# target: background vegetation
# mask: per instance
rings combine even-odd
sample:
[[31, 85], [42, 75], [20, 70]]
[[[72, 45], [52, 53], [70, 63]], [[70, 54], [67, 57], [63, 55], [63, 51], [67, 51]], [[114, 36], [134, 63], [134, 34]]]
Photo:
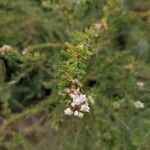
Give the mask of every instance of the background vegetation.
[[[61, 150], [123, 150], [146, 150], [150, 149], [149, 138], [150, 140], [150, 124], [149, 115], [150, 111], [149, 107], [150, 93], [150, 32], [149, 28], [150, 24], [150, 0], [107, 0], [26, 0], [0, 0], [0, 45], [1, 49], [0, 58], [0, 149], [19, 150], [33, 150], [31, 149], [44, 150], [56, 149]], [[63, 112], [65, 103], [58, 95], [58, 84], [61, 84], [59, 71], [60, 65], [65, 58], [61, 50], [67, 49], [65, 43], [67, 41], [74, 45], [81, 38], [79, 33], [75, 39], [73, 33], [79, 32], [84, 33], [85, 29], [89, 28], [96, 23], [102, 18], [106, 20], [107, 31], [98, 31], [98, 36], [96, 36], [89, 47], [93, 54], [90, 60], [86, 62], [87, 67], [83, 70], [86, 74], [82, 80], [83, 86], [86, 94], [92, 96], [95, 102], [90, 111], [83, 119], [65, 116]], [[144, 108], [135, 106], [136, 101], [140, 101], [144, 106]], [[3, 52], [2, 52], [5, 44], [12, 46]]]

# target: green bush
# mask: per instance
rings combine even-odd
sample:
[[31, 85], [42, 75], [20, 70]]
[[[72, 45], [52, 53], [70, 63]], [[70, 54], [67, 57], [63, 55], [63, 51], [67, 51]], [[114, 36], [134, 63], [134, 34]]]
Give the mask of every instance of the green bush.
[[[149, 60], [150, 56], [149, 45], [149, 10], [146, 6], [148, 2], [137, 2], [118, 0], [62, 0], [58, 1], [52, 0], [27, 0], [21, 1], [17, 0], [7, 1], [0, 0], [0, 15], [2, 19], [0, 21], [0, 111], [0, 149], [21, 149], [30, 150], [34, 149], [45, 150], [49, 149], [98, 150], [100, 149], [105, 150], [131, 150], [142, 149], [147, 150], [150, 148], [149, 139], [150, 134], [149, 129], [150, 125], [149, 121], [150, 77]], [[90, 113], [84, 113], [82, 119], [75, 116], [66, 116], [64, 113], [65, 108], [71, 107], [71, 101], [70, 94], [77, 90], [79, 90], [79, 94], [84, 93], [88, 99], [90, 109]]]

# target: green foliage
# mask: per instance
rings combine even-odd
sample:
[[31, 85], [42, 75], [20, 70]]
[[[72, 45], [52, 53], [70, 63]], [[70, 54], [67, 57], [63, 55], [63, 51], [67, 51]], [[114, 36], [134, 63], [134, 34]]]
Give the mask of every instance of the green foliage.
[[[61, 88], [67, 88], [67, 85], [69, 85], [69, 81], [71, 79], [82, 79], [85, 74], [85, 72], [84, 70], [86, 66], [85, 61], [86, 60], [93, 54], [91, 53], [93, 52], [89, 51], [89, 46], [91, 41], [90, 40], [92, 39], [89, 39], [89, 33], [91, 36], [91, 33], [87, 30], [88, 31], [84, 34], [78, 33], [76, 36], [77, 39], [74, 39], [76, 45], [75, 46], [71, 44], [66, 42], [66, 44], [67, 48], [65, 52], [64, 50], [64, 56], [68, 59], [64, 61], [63, 62], [60, 72], [61, 76], [62, 83], [61, 80], [59, 84], [60, 90], [64, 90]], [[67, 80], [68, 78], [69, 80]]]
[[[150, 35], [149, 28], [148, 1], [143, 1], [139, 0], [136, 2], [125, 0], [86, 0], [29, 0], [22, 1], [18, 0], [0, 0], [0, 14], [1, 18], [0, 23], [0, 113], [0, 149], [17, 149], [30, 150], [35, 149], [44, 150], [55, 149], [61, 150], [65, 149], [94, 150], [129, 150], [142, 150], [140, 149], [148, 150], [150, 147], [149, 141], [150, 135], [149, 108], [150, 90], [149, 40]], [[82, 87], [86, 93], [94, 98], [95, 104], [91, 106], [90, 112], [82, 119], [71, 117], [66, 117], [63, 113], [65, 101], [59, 101], [58, 92], [62, 92], [70, 88], [70, 79], [77, 79], [83, 83]], [[46, 124], [39, 125], [44, 116], [45, 120]], [[135, 105], [137, 101], [143, 102], [140, 107]], [[8, 44], [13, 47], [5, 46], [5, 52], [3, 45]], [[66, 97], [60, 96], [61, 100], [66, 100]], [[5, 119], [1, 124], [1, 118]], [[42, 113], [45, 111], [49, 113]]]

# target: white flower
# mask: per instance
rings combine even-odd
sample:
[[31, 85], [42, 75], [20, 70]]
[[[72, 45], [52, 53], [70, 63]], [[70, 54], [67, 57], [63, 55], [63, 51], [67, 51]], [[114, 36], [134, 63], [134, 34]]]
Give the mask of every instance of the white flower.
[[138, 81], [137, 84], [138, 87], [142, 88], [144, 86], [144, 82]]
[[0, 50], [1, 54], [4, 54], [11, 51], [12, 49], [12, 47], [8, 45], [3, 45], [1, 49], [0, 47]]
[[76, 96], [76, 95], [72, 93], [70, 93], [70, 96], [73, 100]]
[[80, 110], [85, 112], [89, 112], [90, 109], [88, 105], [84, 104], [82, 105], [81, 106]]
[[135, 107], [139, 109], [143, 109], [144, 107], [144, 103], [140, 101], [135, 101], [137, 102], [134, 102]]
[[74, 107], [75, 107], [75, 103], [71, 103], [71, 106]]
[[2, 50], [4, 50], [8, 51], [12, 49], [13, 48], [9, 45], [3, 45]]
[[79, 118], [83, 118], [84, 114], [80, 112], [79, 111], [78, 116]]
[[101, 28], [102, 24], [100, 23], [101, 22], [97, 23], [94, 25], [97, 30]]
[[73, 114], [73, 112], [69, 107], [65, 109], [64, 112], [65, 115], [69, 115], [69, 116]]
[[71, 97], [73, 102], [72, 103], [73, 107], [75, 107], [75, 105], [79, 105], [80, 103], [80, 98], [79, 94], [76, 94], [70, 93], [70, 97]]
[[78, 116], [79, 118], [83, 118], [84, 114], [80, 112], [78, 112], [77, 109], [74, 113], [74, 116]]
[[132, 65], [134, 64], [129, 64], [124, 67], [126, 70], [132, 70], [134, 66]]
[[80, 94], [75, 94], [71, 93], [70, 96], [72, 99], [72, 101], [71, 106], [74, 107], [79, 105], [82, 104], [82, 103], [87, 101], [86, 95]]
[[24, 48], [22, 52], [23, 55], [26, 55], [28, 53], [29, 49], [28, 48]]
[[81, 100], [79, 96], [77, 96], [74, 100], [73, 98], [73, 103], [78, 106], [79, 105], [81, 104]]
[[95, 104], [95, 101], [91, 95], [89, 95], [88, 98], [90, 103], [93, 105]]
[[74, 112], [74, 116], [78, 116], [78, 113], [80, 112], [76, 111]]
[[80, 94], [80, 102], [82, 103], [87, 101], [86, 95]]
[[65, 111], [64, 110], [65, 114], [70, 115], [74, 114], [74, 116], [78, 116], [79, 118], [83, 118], [84, 115], [83, 112], [89, 112], [90, 109], [88, 105], [89, 105], [88, 102], [86, 95], [83, 94], [79, 92], [73, 92], [75, 93], [70, 93], [70, 96], [72, 99], [70, 103], [71, 108], [73, 108], [71, 111], [70, 107], [68, 110], [68, 107]]
[[120, 108], [120, 103], [116, 101], [114, 102], [113, 103], [113, 107], [116, 109]]

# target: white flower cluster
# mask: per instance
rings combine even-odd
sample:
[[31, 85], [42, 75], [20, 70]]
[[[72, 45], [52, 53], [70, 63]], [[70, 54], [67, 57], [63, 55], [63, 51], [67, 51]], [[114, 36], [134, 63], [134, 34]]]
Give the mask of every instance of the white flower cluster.
[[114, 103], [113, 101], [113, 107], [116, 109], [120, 108], [120, 104], [119, 101], [115, 101]]
[[23, 55], [26, 55], [28, 53], [29, 49], [28, 48], [24, 48], [22, 52]]
[[74, 116], [78, 116], [79, 118], [83, 118], [84, 114], [84, 112], [89, 112], [90, 110], [90, 109], [86, 95], [81, 94], [83, 93], [78, 94], [80, 93], [73, 94], [75, 93], [70, 93], [70, 98], [71, 96], [72, 100], [69, 107], [67, 107], [64, 111], [65, 114], [70, 116], [74, 114]]
[[134, 67], [133, 64], [127, 64], [129, 65], [125, 65], [124, 68], [127, 70], [133, 70]]
[[88, 99], [91, 105], [94, 105], [95, 103], [95, 102], [94, 98], [90, 95], [89, 94]]
[[144, 88], [142, 87], [146, 84], [144, 83], [145, 82], [139, 81], [136, 83], [139, 88]]
[[10, 52], [13, 48], [11, 46], [7, 45], [3, 45], [0, 49], [0, 53], [3, 54]]
[[135, 107], [139, 109], [143, 109], [145, 107], [143, 102], [139, 101], [135, 101], [137, 102], [134, 102]]

